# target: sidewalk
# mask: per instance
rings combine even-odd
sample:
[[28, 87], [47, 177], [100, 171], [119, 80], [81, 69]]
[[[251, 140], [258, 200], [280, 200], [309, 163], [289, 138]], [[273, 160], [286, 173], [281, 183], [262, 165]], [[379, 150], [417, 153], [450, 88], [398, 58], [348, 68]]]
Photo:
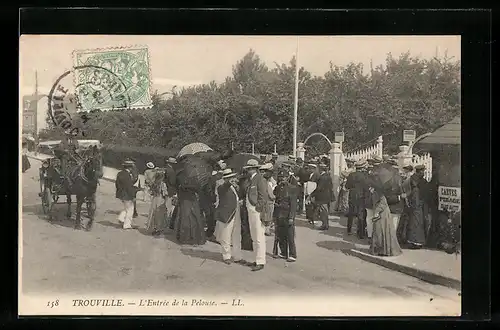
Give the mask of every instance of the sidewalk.
[[[374, 256], [369, 253], [369, 245], [367, 241], [358, 239], [355, 235], [345, 236], [346, 226], [346, 218], [334, 215], [330, 215], [330, 230], [337, 233], [331, 237], [335, 240], [344, 242], [347, 246], [351, 245], [351, 248], [346, 249], [344, 253], [395, 271], [397, 271], [430, 283], [446, 286], [457, 290], [461, 290], [461, 254], [447, 254], [445, 251], [424, 249], [418, 250], [403, 249], [403, 254], [396, 257], [384, 257]], [[297, 218], [305, 222], [305, 218], [302, 215]]]

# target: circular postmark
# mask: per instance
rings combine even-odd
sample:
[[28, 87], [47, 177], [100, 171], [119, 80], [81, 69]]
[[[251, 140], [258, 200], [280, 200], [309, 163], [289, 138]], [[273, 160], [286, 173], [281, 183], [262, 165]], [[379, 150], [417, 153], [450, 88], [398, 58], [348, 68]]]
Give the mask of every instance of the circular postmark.
[[[126, 85], [123, 80], [109, 69], [93, 65], [82, 65], [65, 72], [58, 78], [52, 87], [48, 97], [48, 113], [51, 120], [55, 126], [64, 130], [68, 133], [74, 136], [85, 135], [82, 125], [91, 120], [90, 113], [95, 110], [103, 110], [126, 109], [130, 107], [131, 101]], [[72, 73], [78, 78], [75, 86]]]

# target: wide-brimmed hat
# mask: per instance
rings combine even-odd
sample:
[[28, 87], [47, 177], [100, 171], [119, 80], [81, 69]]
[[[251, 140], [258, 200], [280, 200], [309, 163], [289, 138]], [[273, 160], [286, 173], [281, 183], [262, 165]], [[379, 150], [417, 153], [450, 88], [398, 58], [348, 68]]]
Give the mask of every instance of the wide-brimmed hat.
[[169, 157], [167, 160], [167, 162], [172, 164], [176, 164], [177, 162], [176, 158], [172, 157]]
[[379, 155], [373, 155], [371, 158], [372, 165], [373, 164], [378, 164], [383, 162], [382, 156], [381, 158]]
[[308, 163], [307, 165], [308, 167], [312, 167], [317, 168], [317, 165], [313, 163]]
[[421, 171], [426, 169], [425, 165], [419, 164], [420, 165], [417, 165], [413, 168], [417, 171]]
[[245, 166], [242, 167], [245, 169], [259, 168], [261, 166], [258, 161], [254, 159], [249, 159], [251, 160], [248, 160]]
[[267, 163], [259, 167], [260, 170], [272, 170], [273, 168], [273, 164], [269, 163]]
[[134, 166], [135, 164], [133, 161], [129, 160], [125, 160], [122, 164], [122, 166]]
[[149, 162], [145, 165], [150, 169], [154, 169], [155, 167], [154, 163], [150, 162]]
[[227, 168], [222, 171], [222, 178], [225, 179], [233, 177], [235, 177], [238, 173], [232, 171], [232, 169], [228, 168]]
[[327, 169], [329, 166], [327, 164], [321, 163], [320, 162], [319, 167], [323, 169]]
[[358, 168], [363, 168], [367, 167], [368, 163], [366, 160], [362, 159], [363, 160], [360, 160], [355, 163], [355, 167]]

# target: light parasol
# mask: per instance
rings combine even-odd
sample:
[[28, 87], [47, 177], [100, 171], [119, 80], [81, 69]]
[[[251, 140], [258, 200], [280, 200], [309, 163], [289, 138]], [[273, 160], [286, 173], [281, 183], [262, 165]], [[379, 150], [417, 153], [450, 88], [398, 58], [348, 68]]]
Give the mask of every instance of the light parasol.
[[192, 155], [202, 152], [211, 151], [213, 150], [207, 145], [203, 143], [198, 142], [196, 143], [192, 143], [185, 146], [180, 150], [177, 156], [177, 158], [181, 158], [182, 156], [191, 154]]

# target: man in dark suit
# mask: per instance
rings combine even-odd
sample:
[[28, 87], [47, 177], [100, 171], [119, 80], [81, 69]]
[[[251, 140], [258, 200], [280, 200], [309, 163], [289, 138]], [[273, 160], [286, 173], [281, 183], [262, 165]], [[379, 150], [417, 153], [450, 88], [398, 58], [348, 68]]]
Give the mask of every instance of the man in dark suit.
[[168, 195], [169, 197], [173, 197], [175, 195], [176, 191], [176, 175], [174, 167], [177, 162], [175, 158], [171, 157], [169, 157], [166, 162], [165, 171], [164, 181], [167, 186], [168, 191]]
[[253, 250], [255, 254], [255, 262], [252, 267], [252, 271], [258, 271], [264, 268], [266, 261], [265, 225], [261, 220], [261, 214], [264, 210], [265, 206], [268, 201], [267, 195], [267, 190], [268, 186], [267, 182], [258, 171], [260, 165], [256, 159], [250, 159], [244, 167], [247, 171], [250, 178], [249, 181], [249, 185], [246, 192], [246, 202], [251, 237], [253, 242]]
[[[278, 257], [285, 259], [289, 262], [293, 262], [296, 261], [297, 255], [295, 240], [295, 220], [297, 199], [293, 191], [295, 188], [289, 182], [289, 172], [284, 169], [280, 169], [278, 176], [278, 184], [274, 190], [276, 197], [274, 212], [273, 216], [276, 222], [275, 247], [273, 250], [273, 257], [277, 258]], [[281, 252], [280, 254], [278, 251], [278, 245]]]
[[132, 220], [134, 207], [133, 202], [137, 191], [133, 184], [132, 175], [131, 170], [134, 164], [133, 162], [129, 161], [125, 161], [123, 164], [123, 169], [118, 174], [115, 182], [116, 192], [116, 197], [122, 201], [124, 208], [121, 212], [118, 218], [119, 222], [123, 224], [123, 229], [132, 229]]
[[331, 177], [327, 171], [327, 165], [323, 163], [319, 163], [320, 171], [320, 175], [317, 182], [317, 187], [311, 194], [312, 199], [316, 209], [314, 213], [317, 221], [321, 219], [322, 225], [318, 230], [328, 230], [329, 226], [329, 222], [328, 218], [329, 208], [330, 203], [334, 201], [333, 186]]
[[348, 200], [349, 206], [347, 224], [347, 234], [350, 235], [352, 230], [353, 218], [357, 217], [357, 236], [361, 239], [365, 237], [367, 212], [366, 210], [367, 204], [366, 206], [367, 197], [365, 196], [367, 193], [367, 183], [368, 177], [367, 168], [368, 164], [366, 160], [361, 160], [355, 163], [356, 171], [349, 174], [346, 183], [346, 187], [349, 191], [349, 196]]

